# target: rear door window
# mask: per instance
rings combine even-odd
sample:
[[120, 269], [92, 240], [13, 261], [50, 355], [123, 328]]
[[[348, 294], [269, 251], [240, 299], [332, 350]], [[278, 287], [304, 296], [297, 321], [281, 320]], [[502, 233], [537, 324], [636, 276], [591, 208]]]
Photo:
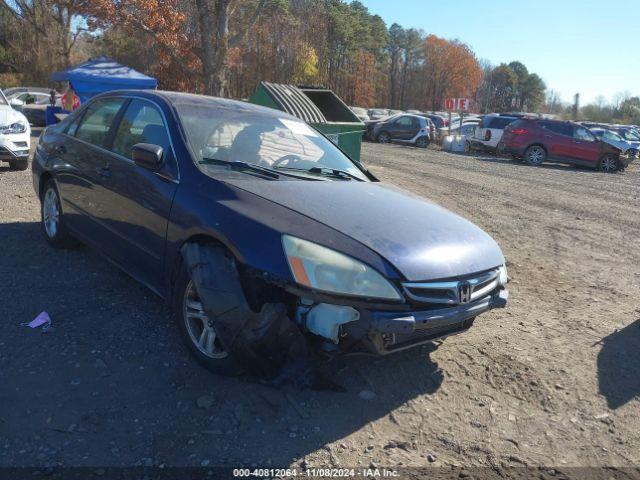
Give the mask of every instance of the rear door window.
[[130, 159], [132, 155], [132, 148], [135, 144], [142, 143], [154, 144], [162, 147], [165, 154], [169, 151], [170, 143], [166, 127], [161, 114], [157, 107], [151, 103], [143, 100], [133, 99], [129, 105], [119, 124], [114, 140], [112, 148], [114, 152]]
[[99, 100], [89, 106], [80, 123], [75, 132], [75, 137], [86, 142], [99, 146], [105, 146], [109, 131], [116, 116], [123, 104], [125, 100], [121, 98]]
[[546, 122], [540, 122], [540, 126], [547, 130], [548, 130], [556, 134], [567, 136], [573, 136], [573, 129], [571, 125], [566, 123]]

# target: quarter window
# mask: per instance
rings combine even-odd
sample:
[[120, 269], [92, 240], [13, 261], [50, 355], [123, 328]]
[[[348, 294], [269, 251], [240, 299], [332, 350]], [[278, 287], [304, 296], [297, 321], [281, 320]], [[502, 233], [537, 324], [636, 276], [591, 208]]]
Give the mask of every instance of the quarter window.
[[514, 119], [512, 118], [498, 117], [494, 117], [490, 122], [488, 128], [493, 129], [503, 129], [508, 125], [514, 121]]
[[115, 137], [112, 149], [115, 152], [128, 158], [131, 158], [132, 148], [135, 144], [142, 143], [154, 144], [162, 147], [165, 152], [169, 150], [170, 144], [165, 125], [162, 118], [161, 114], [155, 105], [145, 101], [133, 99], [129, 105], [118, 127]]
[[83, 117], [80, 124], [75, 133], [76, 138], [98, 146], [104, 146], [106, 142], [108, 134], [114, 119], [124, 102], [124, 99], [106, 99], [96, 101], [94, 104], [89, 106], [87, 111]]

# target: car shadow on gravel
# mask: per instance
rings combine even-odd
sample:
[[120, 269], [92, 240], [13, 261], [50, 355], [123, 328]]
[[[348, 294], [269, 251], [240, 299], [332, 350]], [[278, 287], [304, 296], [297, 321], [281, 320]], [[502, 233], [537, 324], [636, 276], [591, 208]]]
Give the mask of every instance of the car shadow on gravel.
[[[329, 363], [325, 371], [347, 391], [341, 393], [272, 388], [250, 380], [218, 377], [201, 368], [187, 352], [165, 303], [90, 249], [57, 250], [46, 245], [37, 222], [0, 223], [3, 253], [0, 270], [5, 301], [0, 306], [0, 443], [7, 446], [0, 457], [0, 466], [66, 465], [183, 466], [288, 466], [313, 453], [359, 456], [383, 449], [391, 439], [377, 436], [368, 424], [387, 415], [390, 422], [403, 425], [404, 410], [411, 414], [413, 399], [438, 392], [445, 375], [430, 355], [436, 347], [431, 344], [382, 358], [364, 356], [342, 357]], [[51, 315], [54, 329], [47, 334], [23, 326], [43, 310]], [[345, 438], [361, 429], [357, 441]], [[411, 448], [400, 443], [392, 448]]]
[[606, 399], [609, 408], [616, 409], [636, 398], [640, 397], [640, 318], [623, 329], [618, 330], [606, 337], [600, 342], [602, 346], [597, 359], [599, 391]]
[[548, 170], [571, 171], [589, 172], [601, 174], [598, 170], [592, 168], [575, 165], [570, 165], [555, 163], [548, 161], [537, 167], [533, 167], [520, 160], [516, 160], [509, 157], [493, 156], [488, 156], [485, 154], [475, 154], [474, 157], [485, 162], [501, 164], [511, 164], [518, 167], [522, 167], [539, 168]]

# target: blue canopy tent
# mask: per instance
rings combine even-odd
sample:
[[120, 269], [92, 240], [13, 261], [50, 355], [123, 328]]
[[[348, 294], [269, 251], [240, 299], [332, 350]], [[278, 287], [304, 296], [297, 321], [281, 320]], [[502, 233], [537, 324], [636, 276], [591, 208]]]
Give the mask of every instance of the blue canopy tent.
[[129, 67], [122, 65], [107, 57], [99, 57], [62, 71], [52, 73], [51, 80], [59, 82], [69, 81], [73, 89], [83, 103], [93, 96], [103, 92], [121, 89], [155, 89], [157, 85], [157, 79], [145, 75]]

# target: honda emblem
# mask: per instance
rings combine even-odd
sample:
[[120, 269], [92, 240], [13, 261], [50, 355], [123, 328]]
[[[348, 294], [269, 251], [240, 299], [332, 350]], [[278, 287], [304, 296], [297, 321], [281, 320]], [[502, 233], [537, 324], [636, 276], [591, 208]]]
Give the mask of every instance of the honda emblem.
[[468, 282], [460, 282], [458, 285], [458, 295], [460, 304], [466, 304], [470, 302], [471, 298], [471, 284]]

